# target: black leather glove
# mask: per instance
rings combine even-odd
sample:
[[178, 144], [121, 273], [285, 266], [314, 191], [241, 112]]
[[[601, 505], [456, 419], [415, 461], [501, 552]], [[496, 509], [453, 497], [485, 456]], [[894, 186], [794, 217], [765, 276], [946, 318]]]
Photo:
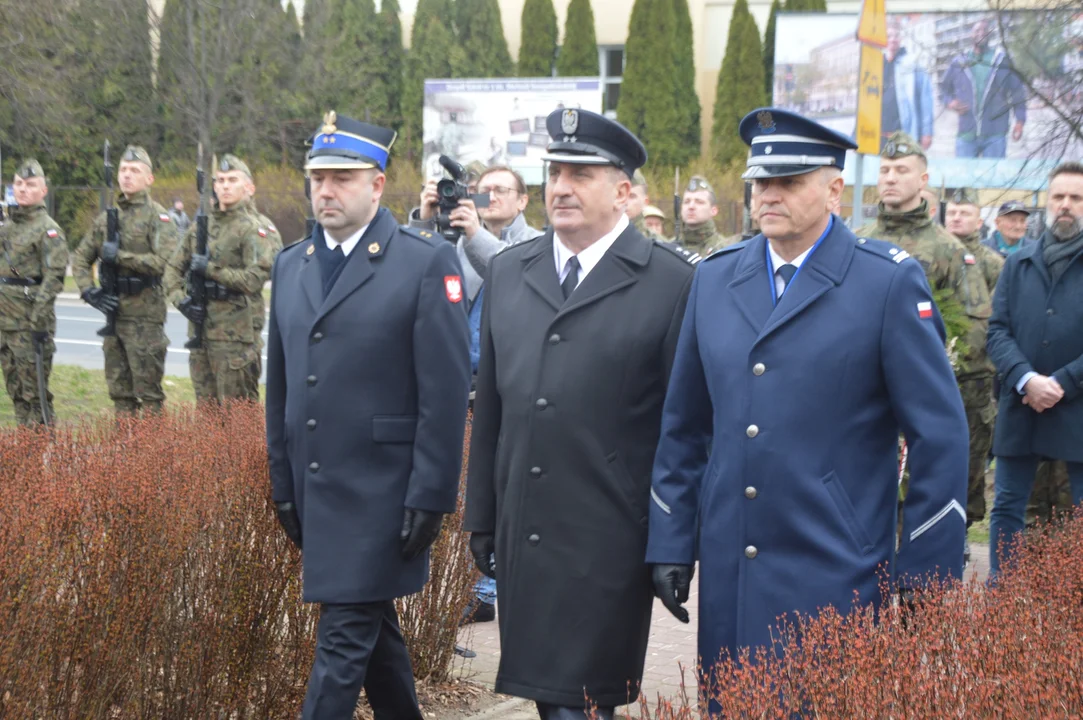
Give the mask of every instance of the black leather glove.
[[192, 322], [197, 325], [202, 324], [206, 316], [206, 311], [203, 306], [195, 304], [193, 298], [187, 296], [176, 306], [182, 315]]
[[32, 339], [35, 344], [43, 346], [48, 342], [49, 338], [49, 333], [46, 331], [32, 331]]
[[404, 560], [411, 561], [418, 557], [435, 542], [441, 530], [444, 514], [411, 508], [406, 508], [404, 512], [404, 518], [399, 540], [403, 541], [402, 556]]
[[100, 288], [95, 287], [84, 291], [81, 295], [82, 299], [89, 305], [103, 313], [110, 313], [117, 310], [119, 303], [117, 297], [108, 295]]
[[474, 559], [475, 564], [481, 573], [490, 578], [496, 579], [495, 550], [495, 536], [491, 533], [474, 532], [470, 534], [469, 545], [470, 551]]
[[118, 243], [114, 242], [104, 242], [99, 253], [103, 262], [110, 263], [116, 263], [119, 247]]
[[298, 514], [294, 503], [284, 502], [286, 503], [276, 503], [276, 508], [277, 518], [285, 533], [299, 550], [302, 546], [302, 539], [301, 528]]
[[690, 591], [690, 584], [694, 574], [694, 565], [657, 564], [652, 566], [652, 579], [656, 596], [661, 599], [664, 606], [682, 623], [689, 623], [689, 612], [682, 606], [688, 600]]
[[194, 273], [205, 275], [207, 269], [209, 257], [205, 254], [193, 254], [190, 263], [190, 271]]

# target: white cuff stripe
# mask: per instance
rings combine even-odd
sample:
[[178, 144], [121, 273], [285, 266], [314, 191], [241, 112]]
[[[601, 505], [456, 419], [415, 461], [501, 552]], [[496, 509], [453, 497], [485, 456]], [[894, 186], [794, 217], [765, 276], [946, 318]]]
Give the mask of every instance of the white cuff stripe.
[[664, 512], [668, 515], [672, 515], [670, 506], [665, 503], [660, 497], [652, 486], [651, 492], [651, 496], [654, 503]]
[[966, 523], [966, 512], [956, 499], [952, 499], [949, 503], [942, 508], [938, 513], [925, 523], [913, 531], [910, 536], [911, 543], [934, 526], [954, 509]]

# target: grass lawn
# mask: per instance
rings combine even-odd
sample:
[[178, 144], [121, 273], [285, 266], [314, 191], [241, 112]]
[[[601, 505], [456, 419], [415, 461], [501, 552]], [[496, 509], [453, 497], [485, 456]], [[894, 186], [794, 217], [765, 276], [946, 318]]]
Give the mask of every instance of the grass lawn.
[[[70, 365], [55, 365], [49, 380], [49, 387], [54, 396], [54, 408], [58, 422], [70, 422], [84, 416], [113, 411], [113, 406], [108, 394], [103, 370], [92, 370]], [[162, 382], [167, 399], [167, 407], [179, 404], [194, 404], [195, 398], [191, 382], [187, 377], [166, 376]], [[13, 406], [6, 395], [0, 401], [0, 426], [13, 426], [15, 422]]]

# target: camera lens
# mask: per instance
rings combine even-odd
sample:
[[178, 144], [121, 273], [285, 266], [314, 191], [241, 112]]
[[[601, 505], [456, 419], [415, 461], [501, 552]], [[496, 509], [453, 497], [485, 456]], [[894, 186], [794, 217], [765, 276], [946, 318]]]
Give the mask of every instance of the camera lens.
[[452, 183], [440, 183], [438, 186], [438, 194], [445, 199], [452, 199], [456, 197], [456, 189]]

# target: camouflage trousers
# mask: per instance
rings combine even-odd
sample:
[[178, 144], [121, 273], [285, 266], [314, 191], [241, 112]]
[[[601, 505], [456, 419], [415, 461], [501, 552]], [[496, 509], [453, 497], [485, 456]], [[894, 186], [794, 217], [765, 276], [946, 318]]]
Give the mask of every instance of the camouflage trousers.
[[969, 432], [969, 451], [967, 505], [967, 525], [984, 519], [986, 512], [986, 470], [992, 445], [997, 407], [993, 399], [991, 378], [964, 379], [959, 385], [966, 413]]
[[228, 399], [259, 400], [259, 380], [261, 372], [261, 359], [258, 344], [221, 341], [210, 341], [205, 339], [203, 348], [192, 350], [189, 357], [190, 374], [197, 400], [222, 402]]
[[1033, 489], [1026, 508], [1025, 523], [1029, 527], [1039, 524], [1047, 524], [1071, 514], [1073, 508], [1071, 490], [1066, 462], [1062, 461], [1043, 460], [1038, 466]]
[[[13, 401], [16, 420], [19, 425], [43, 424], [42, 410], [39, 395], [35, 348], [31, 331], [2, 331], [0, 335], [0, 361], [8, 395]], [[55, 345], [51, 336], [43, 347], [43, 363], [47, 397], [46, 401], [49, 418], [55, 417], [53, 410], [53, 395], [48, 389], [48, 381], [51, 371]]]
[[141, 409], [150, 412], [160, 412], [165, 398], [162, 386], [168, 340], [165, 335], [163, 323], [118, 318], [115, 335], [104, 339], [103, 346], [107, 385], [117, 413], [135, 414]]

